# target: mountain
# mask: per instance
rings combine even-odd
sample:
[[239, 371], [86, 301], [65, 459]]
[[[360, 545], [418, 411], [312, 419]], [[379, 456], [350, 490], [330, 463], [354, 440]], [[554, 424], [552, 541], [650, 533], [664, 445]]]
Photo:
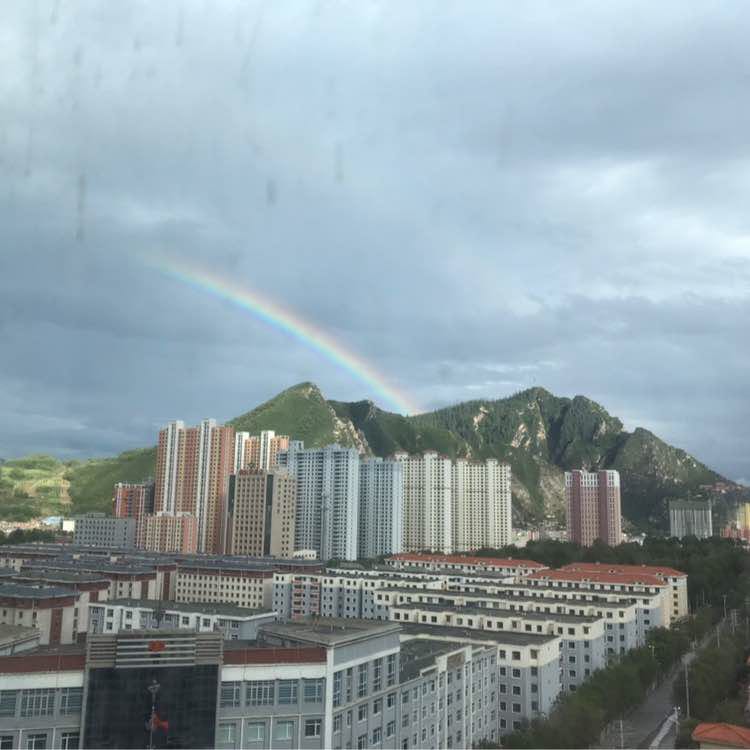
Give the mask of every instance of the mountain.
[[[533, 388], [503, 399], [469, 401], [421, 415], [406, 417], [379, 409], [371, 401], [345, 402], [327, 400], [313, 383], [300, 383], [228, 423], [238, 429], [255, 433], [267, 428], [302, 440], [309, 446], [320, 446], [333, 442], [356, 447], [361, 453], [385, 456], [399, 449], [414, 452], [432, 449], [453, 457], [496, 458], [512, 464], [514, 516], [517, 523], [564, 519], [563, 471], [572, 468], [614, 468], [621, 472], [623, 515], [636, 528], [658, 530], [668, 529], [667, 500], [676, 498], [713, 499], [721, 523], [732, 503], [747, 496], [747, 491], [717, 474], [685, 452], [667, 444], [643, 428], [625, 432], [622, 422], [596, 403], [580, 395], [572, 399], [557, 397], [542, 388]], [[137, 481], [154, 474], [155, 448], [129, 451], [113, 458], [63, 463], [49, 457], [33, 457], [0, 463], [0, 518], [28, 517], [60, 511], [108, 510], [115, 481]]]

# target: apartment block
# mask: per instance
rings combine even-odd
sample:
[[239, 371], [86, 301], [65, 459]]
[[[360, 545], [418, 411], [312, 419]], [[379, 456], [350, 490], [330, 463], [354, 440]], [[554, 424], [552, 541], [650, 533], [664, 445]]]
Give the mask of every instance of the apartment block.
[[481, 462], [458, 459], [452, 465], [451, 489], [452, 497], [452, 521], [453, 533], [452, 547], [454, 551], [471, 551], [483, 548], [499, 548], [512, 542], [511, 475], [510, 466], [491, 459]]
[[256, 640], [260, 626], [276, 622], [276, 613], [267, 609], [253, 609], [226, 604], [206, 604], [165, 601], [157, 603], [128, 599], [118, 599], [89, 605], [89, 634], [114, 633], [133, 630], [190, 630], [196, 632], [221, 632], [225, 640]]
[[292, 557], [295, 549], [295, 538], [297, 487], [296, 479], [288, 471], [277, 469], [272, 471], [245, 469], [230, 477], [229, 490], [229, 516], [228, 553], [236, 555]]
[[568, 539], [583, 546], [591, 546], [595, 541], [599, 540], [610, 546], [617, 546], [622, 542], [620, 481], [619, 472], [612, 470], [592, 472], [575, 470], [565, 473], [565, 488], [566, 494]]
[[114, 488], [113, 503], [113, 516], [117, 518], [134, 518], [138, 523], [145, 515], [154, 513], [154, 496], [155, 486], [153, 480], [141, 483], [117, 483]]
[[411, 455], [399, 451], [392, 457], [403, 465], [404, 493], [403, 551], [432, 551], [446, 553], [452, 552], [453, 523], [452, 514], [452, 468], [450, 459], [435, 452], [426, 452], [421, 455]]
[[258, 609], [271, 607], [273, 586], [273, 571], [253, 569], [239, 565], [234, 566], [218, 564], [214, 564], [210, 561], [197, 561], [180, 564], [175, 575], [175, 601], [182, 602], [225, 603]]
[[510, 578], [521, 577], [547, 567], [541, 563], [526, 559], [486, 557], [463, 555], [452, 555], [403, 552], [399, 554], [393, 555], [385, 560], [385, 566], [400, 571], [411, 570], [444, 571], [467, 573], [489, 573]]
[[144, 518], [142, 522], [141, 541], [143, 549], [150, 552], [175, 553], [183, 553], [188, 554], [197, 552], [199, 539], [198, 519], [194, 515], [187, 513], [176, 513], [160, 512]]
[[291, 441], [288, 450], [278, 453], [277, 463], [295, 477], [297, 486], [296, 509], [295, 548], [302, 550], [314, 550], [320, 560], [340, 559], [347, 560], [356, 560], [358, 556], [359, 506], [359, 456], [356, 450], [333, 444], [320, 449], [305, 449], [301, 441]]
[[77, 642], [78, 630], [77, 614], [78, 610], [78, 594], [71, 589], [55, 586], [36, 586], [31, 584], [0, 580], [0, 625], [12, 625], [35, 628], [40, 634], [40, 644], [68, 644]]
[[397, 553], [402, 550], [403, 538], [404, 490], [403, 462], [375, 458], [361, 459], [359, 470], [359, 526], [358, 557], [363, 558], [370, 558]]
[[184, 513], [196, 516], [198, 524], [198, 551], [217, 554], [222, 552], [226, 533], [226, 507], [229, 475], [233, 472], [235, 457], [235, 428], [218, 425], [214, 419], [205, 419], [199, 426], [186, 428], [183, 422], [176, 420], [160, 431], [157, 447], [154, 508], [156, 513], [177, 514]]
[[276, 466], [278, 453], [288, 450], [290, 441], [289, 436], [275, 434], [275, 430], [263, 431], [258, 435], [252, 435], [248, 432], [236, 432], [235, 447], [234, 472], [236, 473], [243, 469], [268, 471]]
[[136, 540], [136, 518], [114, 518], [101, 513], [89, 513], [75, 517], [74, 543], [83, 546], [96, 546], [110, 549], [127, 548], [134, 548]]
[[[256, 641], [225, 641], [220, 633], [200, 633], [183, 630], [146, 630], [92, 635], [87, 645], [62, 653], [32, 652], [30, 656], [0, 656], [4, 746], [11, 749], [34, 747], [137, 747], [146, 745], [191, 747], [304, 749], [381, 747], [385, 749], [463, 747], [498, 740], [501, 722], [495, 644], [459, 638], [432, 638], [420, 632], [405, 634], [391, 623], [325, 621], [261, 626]], [[153, 685], [155, 700], [146, 688]]]
[[669, 501], [670, 536], [681, 539], [687, 536], [694, 536], [700, 539], [709, 538], [713, 535], [711, 503], [688, 501]]

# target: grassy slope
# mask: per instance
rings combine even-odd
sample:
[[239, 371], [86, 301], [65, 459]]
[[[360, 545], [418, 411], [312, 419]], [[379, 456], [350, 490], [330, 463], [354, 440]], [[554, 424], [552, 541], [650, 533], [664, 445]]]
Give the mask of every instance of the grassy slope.
[[32, 455], [24, 458], [6, 461], [0, 465], [0, 519], [28, 520], [40, 516], [64, 514], [69, 511], [70, 503], [67, 481], [63, 480], [67, 465], [53, 457], [42, 455]]
[[154, 475], [156, 448], [148, 448], [124, 452], [115, 458], [92, 459], [88, 461], [74, 464], [67, 470], [66, 477], [70, 483], [70, 493], [74, 512], [110, 511], [114, 484], [118, 482], [138, 482]]
[[258, 407], [234, 419], [228, 423], [240, 431], [246, 431], [256, 435], [262, 430], [274, 430], [279, 434], [286, 434], [296, 439], [304, 441], [306, 446], [314, 447], [321, 446], [334, 441], [335, 428], [333, 412], [314, 384], [303, 383], [284, 391]]

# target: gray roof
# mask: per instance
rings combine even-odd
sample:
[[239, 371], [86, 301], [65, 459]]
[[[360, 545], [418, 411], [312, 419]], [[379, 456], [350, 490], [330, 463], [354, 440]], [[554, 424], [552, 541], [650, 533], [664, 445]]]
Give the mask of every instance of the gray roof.
[[302, 643], [309, 643], [328, 647], [335, 646], [370, 638], [399, 632], [401, 628], [397, 623], [371, 620], [363, 620], [340, 618], [307, 618], [298, 621], [268, 625], [263, 625], [261, 629], [262, 633], [290, 641]]
[[0, 624], [0, 647], [7, 646], [14, 643], [36, 638], [40, 637], [40, 632], [36, 628], [18, 625]]
[[185, 602], [142, 600], [126, 598], [120, 598], [91, 603], [95, 606], [119, 606], [153, 610], [158, 606], [166, 613], [173, 612], [212, 614], [238, 618], [250, 618], [265, 615], [275, 615], [274, 611], [270, 609], [241, 607], [237, 605], [222, 603], [189, 603]]
[[452, 604], [436, 604], [407, 603], [394, 605], [395, 608], [441, 612], [449, 611], [457, 615], [482, 615], [504, 617], [513, 617], [523, 620], [549, 621], [553, 620], [557, 622], [571, 624], [590, 623], [597, 622], [600, 618], [596, 616], [576, 615], [569, 615], [555, 612], [545, 613], [495, 608], [496, 607], [457, 607]]
[[57, 586], [36, 586], [5, 581], [0, 581], [0, 597], [6, 597], [24, 599], [35, 599], [65, 597], [76, 596], [76, 592], [69, 588], [65, 588]]
[[476, 643], [489, 641], [501, 646], [542, 646], [557, 639], [557, 635], [522, 633], [503, 631], [476, 630], [467, 628], [410, 623], [401, 624], [403, 635], [415, 637], [422, 636], [447, 640]]
[[462, 648], [466, 645], [456, 641], [449, 641], [419, 638], [406, 641], [401, 644], [400, 657], [400, 683], [410, 680], [419, 675], [420, 671], [431, 666], [438, 656], [448, 654]]

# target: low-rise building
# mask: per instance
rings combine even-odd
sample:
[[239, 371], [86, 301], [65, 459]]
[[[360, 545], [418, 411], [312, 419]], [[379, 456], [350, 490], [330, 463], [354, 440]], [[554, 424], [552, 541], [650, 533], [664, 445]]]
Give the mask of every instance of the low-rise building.
[[117, 633], [121, 631], [161, 629], [188, 629], [197, 632], [221, 632], [226, 640], [255, 640], [260, 626], [273, 623], [278, 618], [271, 609], [252, 609], [226, 604], [215, 604], [185, 603], [170, 601], [149, 602], [129, 599], [119, 599], [101, 603], [94, 603], [89, 606], [90, 627], [89, 633]]
[[100, 513], [89, 513], [75, 517], [74, 544], [79, 545], [102, 547], [109, 549], [134, 548], [136, 540], [136, 518], [116, 518]]
[[71, 589], [57, 586], [35, 586], [7, 581], [3, 579], [0, 583], [0, 625], [14, 625], [34, 628], [40, 632], [40, 644], [68, 644], [76, 642], [78, 631], [78, 594]]
[[0, 656], [7, 656], [16, 654], [36, 648], [40, 645], [41, 632], [36, 628], [18, 625], [0, 624]]

